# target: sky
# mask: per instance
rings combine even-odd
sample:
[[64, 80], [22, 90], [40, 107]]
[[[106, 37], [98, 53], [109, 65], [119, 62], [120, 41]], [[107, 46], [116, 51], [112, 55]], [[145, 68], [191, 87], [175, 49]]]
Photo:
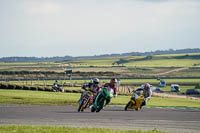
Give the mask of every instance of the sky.
[[0, 49], [1, 47], [0, 57], [21, 56], [49, 57], [56, 56], [63, 56], [67, 55], [72, 56], [89, 56], [107, 54], [134, 52], [143, 52], [159, 50], [194, 48], [200, 48], [200, 0], [0, 0]]

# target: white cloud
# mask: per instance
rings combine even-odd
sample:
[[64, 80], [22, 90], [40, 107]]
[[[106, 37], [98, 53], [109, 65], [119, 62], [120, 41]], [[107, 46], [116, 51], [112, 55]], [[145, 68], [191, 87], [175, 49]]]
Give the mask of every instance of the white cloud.
[[63, 6], [58, 3], [58, 2], [39, 0], [27, 0], [29, 1], [25, 1], [20, 5], [23, 10], [24, 8], [24, 12], [28, 14], [29, 15], [56, 15], [63, 12]]
[[[105, 0], [101, 1], [95, 0], [75, 0], [71, 1], [59, 0], [20, 0], [13, 3], [5, 3], [8, 1], [4, 0], [4, 8], [0, 8], [0, 16], [5, 16], [1, 22], [0, 20], [0, 27], [4, 32], [0, 31], [0, 43], [8, 45], [11, 44], [20, 47], [31, 48], [34, 50], [39, 47], [49, 47], [45, 52], [51, 56], [52, 51], [58, 51], [53, 54], [69, 53], [72, 55], [92, 55], [105, 52], [109, 52], [113, 53], [120, 52], [125, 52], [137, 50], [147, 50], [160, 49], [156, 46], [164, 42], [166, 48], [172, 48], [172, 46], [178, 46], [178, 44], [185, 44], [182, 42], [189, 42], [192, 38], [195, 46], [200, 42], [199, 38], [195, 36], [200, 30], [200, 2], [193, 0], [147, 0], [121, 0]], [[39, 49], [40, 53], [44, 53], [43, 49]], [[95, 45], [99, 48], [90, 49]], [[81, 49], [76, 49], [82, 45]], [[60, 52], [60, 47], [62, 48], [62, 52]], [[12, 50], [15, 52], [18, 50], [14, 49]], [[193, 37], [188, 37], [189, 35]]]

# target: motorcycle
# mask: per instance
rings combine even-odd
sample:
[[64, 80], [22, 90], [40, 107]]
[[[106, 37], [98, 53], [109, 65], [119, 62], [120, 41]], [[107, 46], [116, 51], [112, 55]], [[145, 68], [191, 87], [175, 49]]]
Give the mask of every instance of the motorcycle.
[[57, 87], [53, 86], [52, 89], [53, 92], [64, 92], [64, 90], [62, 88], [62, 87], [55, 86]]
[[79, 112], [81, 111], [82, 112], [92, 104], [93, 96], [94, 95], [89, 96], [87, 92], [83, 92], [80, 100], [79, 101], [78, 113]]
[[130, 100], [126, 105], [124, 109], [126, 111], [129, 109], [135, 109], [136, 111], [141, 110], [144, 97], [143, 93], [142, 95], [141, 92], [134, 92], [131, 98], [130, 99]]
[[106, 100], [110, 100], [113, 96], [114, 91], [113, 90], [113, 89], [109, 87], [106, 87], [102, 88], [101, 92], [98, 94], [95, 100], [94, 104], [91, 109], [91, 112], [96, 112], [94, 111], [99, 112], [101, 111], [99, 110], [102, 110], [104, 106], [106, 106], [105, 102]]

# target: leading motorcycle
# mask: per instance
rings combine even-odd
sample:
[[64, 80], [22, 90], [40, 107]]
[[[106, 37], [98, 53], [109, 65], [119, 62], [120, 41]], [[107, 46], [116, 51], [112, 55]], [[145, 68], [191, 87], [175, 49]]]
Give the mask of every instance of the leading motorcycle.
[[106, 106], [106, 103], [104, 102], [109, 101], [110, 101], [113, 96], [114, 92], [112, 88], [108, 87], [103, 87], [101, 91], [97, 96], [93, 105], [91, 109], [91, 112], [96, 112], [94, 111], [99, 112], [104, 108], [102, 107]]

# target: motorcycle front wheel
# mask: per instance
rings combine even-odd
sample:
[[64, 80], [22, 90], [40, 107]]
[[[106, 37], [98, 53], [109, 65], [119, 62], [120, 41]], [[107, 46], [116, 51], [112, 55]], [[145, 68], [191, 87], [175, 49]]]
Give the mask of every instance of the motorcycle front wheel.
[[96, 110], [94, 106], [92, 106], [91, 111], [91, 112], [95, 112]]
[[85, 100], [82, 100], [82, 101], [78, 108], [78, 112], [83, 111], [84, 111], [84, 106]]
[[104, 100], [102, 100], [99, 104], [98, 108], [97, 108], [96, 112], [100, 112], [101, 108], [102, 110], [104, 105]]
[[127, 109], [130, 108], [132, 104], [132, 102], [130, 100], [126, 105], [124, 109], [125, 111], [129, 110]]

